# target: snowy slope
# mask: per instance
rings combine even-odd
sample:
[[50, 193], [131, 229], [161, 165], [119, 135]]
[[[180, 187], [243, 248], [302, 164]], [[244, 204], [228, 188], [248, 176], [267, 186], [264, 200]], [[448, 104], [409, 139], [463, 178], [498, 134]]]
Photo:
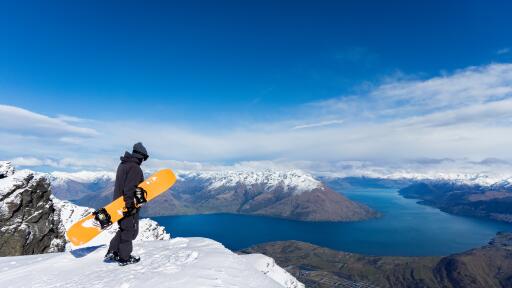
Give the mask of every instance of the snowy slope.
[[285, 271], [274, 264], [272, 259], [262, 255], [248, 256], [240, 256], [223, 247], [220, 243], [204, 238], [177, 238], [166, 241], [151, 241], [136, 243], [134, 252], [141, 256], [141, 262], [137, 264], [121, 267], [113, 263], [103, 263], [102, 259], [107, 249], [104, 245], [96, 249], [92, 248], [85, 248], [69, 252], [55, 253], [29, 256], [7, 257], [0, 258], [0, 287], [85, 287], [89, 288], [98, 287], [149, 287], [153, 288], [162, 287], [190, 288], [209, 287], [245, 287], [264, 288], [281, 287], [296, 288], [305, 287]]

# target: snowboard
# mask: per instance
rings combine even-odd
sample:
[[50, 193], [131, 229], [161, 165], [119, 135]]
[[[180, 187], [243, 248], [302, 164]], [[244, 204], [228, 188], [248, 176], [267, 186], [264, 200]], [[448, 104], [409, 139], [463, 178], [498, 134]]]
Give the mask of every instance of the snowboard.
[[[88, 242], [101, 233], [105, 229], [118, 221], [124, 217], [123, 211], [126, 211], [125, 204], [122, 196], [109, 204], [89, 214], [71, 226], [66, 234], [71, 243], [76, 246], [82, 245]], [[135, 206], [140, 206], [145, 203], [150, 201], [159, 195], [163, 193], [173, 186], [176, 181], [176, 177], [172, 170], [168, 169], [163, 169], [150, 176], [137, 186], [142, 189], [136, 190], [136, 199], [139, 204]]]

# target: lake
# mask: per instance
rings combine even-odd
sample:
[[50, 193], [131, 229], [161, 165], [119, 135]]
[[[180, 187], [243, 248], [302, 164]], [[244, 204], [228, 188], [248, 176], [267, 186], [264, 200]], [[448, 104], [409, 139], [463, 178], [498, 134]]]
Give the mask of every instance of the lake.
[[157, 222], [165, 227], [172, 237], [207, 237], [218, 241], [231, 250], [239, 250], [259, 243], [284, 240], [298, 240], [338, 250], [373, 255], [398, 255], [409, 256], [446, 255], [471, 249], [485, 244], [499, 231], [512, 231], [512, 224], [488, 220], [451, 215], [432, 207], [416, 204], [417, 200], [401, 198], [397, 189], [356, 188], [342, 191], [351, 200], [362, 202], [384, 214], [381, 218], [358, 222], [337, 223], [323, 222], [304, 222], [256, 216], [229, 214], [220, 214], [153, 217]]

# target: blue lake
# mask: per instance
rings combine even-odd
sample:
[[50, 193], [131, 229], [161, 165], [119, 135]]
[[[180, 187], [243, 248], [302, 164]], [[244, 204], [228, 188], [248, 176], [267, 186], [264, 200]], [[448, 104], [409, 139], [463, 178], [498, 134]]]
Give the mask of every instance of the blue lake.
[[512, 231], [512, 224], [447, 214], [435, 208], [418, 204], [417, 200], [405, 199], [399, 195], [397, 189], [373, 189], [360, 188], [342, 191], [350, 199], [364, 203], [382, 213], [381, 218], [358, 222], [339, 223], [294, 221], [265, 217], [228, 214], [153, 217], [174, 237], [206, 237], [222, 242], [228, 249], [237, 250], [265, 242], [285, 240], [299, 240], [338, 250], [373, 255], [401, 255], [408, 256], [445, 255], [470, 249], [486, 244], [498, 231]]

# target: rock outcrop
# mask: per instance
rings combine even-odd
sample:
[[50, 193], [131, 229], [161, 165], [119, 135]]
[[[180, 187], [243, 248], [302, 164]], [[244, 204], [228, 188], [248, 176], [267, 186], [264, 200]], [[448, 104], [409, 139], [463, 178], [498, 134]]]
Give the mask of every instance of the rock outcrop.
[[26, 170], [16, 171], [10, 162], [0, 162], [0, 256], [24, 255], [51, 252], [63, 251], [65, 246], [65, 242], [63, 234], [59, 231], [60, 220], [60, 216], [56, 211], [54, 204], [51, 198], [50, 183], [48, 179], [45, 175]]

